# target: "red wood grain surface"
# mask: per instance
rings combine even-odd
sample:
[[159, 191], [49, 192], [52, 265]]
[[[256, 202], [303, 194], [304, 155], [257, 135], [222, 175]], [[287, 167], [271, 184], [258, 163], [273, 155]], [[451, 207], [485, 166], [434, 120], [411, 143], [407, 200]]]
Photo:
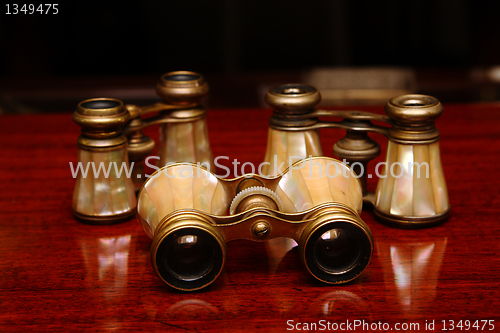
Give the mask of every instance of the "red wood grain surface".
[[[300, 265], [297, 250], [284, 242], [268, 242], [234, 241], [228, 244], [228, 258], [224, 271], [215, 283], [202, 291], [190, 293], [178, 292], [163, 284], [153, 271], [149, 255], [150, 240], [135, 219], [122, 224], [107, 226], [86, 225], [75, 221], [70, 212], [74, 182], [68, 162], [76, 162], [79, 127], [72, 122], [70, 114], [42, 115], [0, 116], [0, 331], [73, 331], [77, 330], [104, 331], [144, 330], [149, 331], [286, 331], [291, 328], [309, 328], [346, 323], [386, 323], [395, 330], [397, 323], [418, 323], [421, 327], [412, 331], [424, 331], [427, 324], [434, 322], [436, 331], [458, 325], [461, 319], [464, 331], [469, 319], [470, 331], [478, 331], [472, 325], [479, 319], [479, 330], [489, 330], [491, 324], [500, 332], [499, 288], [500, 278], [500, 178], [498, 173], [500, 161], [500, 104], [479, 105], [445, 105], [445, 112], [436, 123], [441, 132], [442, 161], [448, 186], [452, 212], [447, 222], [437, 227], [419, 230], [403, 230], [391, 228], [378, 223], [371, 212], [363, 211], [362, 217], [372, 230], [375, 241], [375, 253], [372, 261], [361, 277], [346, 285], [330, 286], [315, 282]], [[224, 155], [242, 162], [260, 163], [264, 157], [270, 110], [208, 110], [209, 135], [214, 156]], [[324, 130], [321, 134], [325, 156], [332, 156], [332, 144], [344, 135], [340, 130]], [[384, 148], [377, 162], [384, 158], [386, 144], [384, 138], [373, 136]], [[383, 113], [383, 107], [362, 109]], [[157, 139], [157, 128], [146, 131]], [[374, 191], [376, 178], [369, 181], [369, 188]], [[480, 320], [492, 320], [485, 327]]]

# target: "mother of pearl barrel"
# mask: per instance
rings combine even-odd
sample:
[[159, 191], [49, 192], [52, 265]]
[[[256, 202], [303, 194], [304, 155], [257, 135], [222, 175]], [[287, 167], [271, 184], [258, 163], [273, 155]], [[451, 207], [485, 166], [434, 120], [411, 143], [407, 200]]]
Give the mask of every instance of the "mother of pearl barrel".
[[283, 172], [294, 163], [302, 159], [310, 157], [323, 156], [319, 134], [318, 130], [298, 131], [280, 131], [269, 127], [267, 146], [262, 172], [263, 176], [275, 177]]
[[144, 184], [138, 196], [138, 213], [141, 224], [149, 237], [153, 238], [157, 227], [164, 217], [177, 210], [184, 209], [194, 209], [216, 215], [223, 215], [227, 212], [230, 202], [218, 178], [210, 172], [204, 169], [188, 164], [177, 164], [159, 170], [152, 175]]
[[405, 145], [389, 141], [387, 152], [386, 164], [382, 170], [376, 192], [375, 205], [377, 212], [390, 216], [397, 216], [403, 219], [408, 219], [409, 223], [424, 223], [430, 219], [438, 218], [449, 211], [450, 207], [446, 183], [441, 163], [439, 142], [423, 145]]
[[449, 215], [450, 207], [447, 188], [440, 156], [439, 133], [434, 124], [434, 120], [442, 113], [443, 108], [440, 102], [433, 97], [424, 95], [403, 95], [390, 100], [386, 107], [386, 113], [390, 116], [393, 123], [391, 128], [388, 132], [389, 140], [387, 149], [386, 162], [382, 170], [375, 195], [374, 213], [387, 223], [400, 227], [415, 228], [429, 226], [443, 221]]
[[[135, 192], [131, 178], [127, 177], [124, 167], [129, 165], [126, 144], [116, 149], [102, 152], [79, 149], [78, 154], [78, 161], [84, 168], [88, 170], [85, 177], [82, 172], [78, 174], [73, 197], [73, 209], [75, 216], [89, 223], [102, 224], [111, 223], [129, 218], [135, 214], [136, 202]], [[99, 169], [99, 174], [93, 171]], [[118, 174], [121, 167], [121, 175]]]
[[362, 187], [357, 175], [348, 167], [344, 164], [334, 159], [325, 157], [318, 157], [305, 159], [298, 163], [294, 164], [287, 173], [282, 176], [276, 191], [283, 205], [284, 212], [291, 213], [305, 211], [321, 204], [332, 202], [338, 202], [346, 205], [359, 214], [361, 212], [363, 200]]
[[160, 159], [158, 164], [161, 168], [168, 163], [181, 162], [186, 162], [199, 163], [208, 169], [215, 172], [211, 150], [209, 142], [206, 117], [192, 122], [172, 123], [160, 125], [158, 154]]

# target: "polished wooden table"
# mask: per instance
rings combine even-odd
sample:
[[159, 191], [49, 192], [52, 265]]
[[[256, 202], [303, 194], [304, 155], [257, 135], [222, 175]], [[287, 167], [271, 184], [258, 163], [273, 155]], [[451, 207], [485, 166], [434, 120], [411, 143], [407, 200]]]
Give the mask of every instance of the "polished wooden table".
[[[178, 292], [163, 284], [153, 271], [149, 255], [150, 241], [136, 219], [118, 225], [96, 226], [79, 223], [72, 217], [71, 206], [74, 182], [68, 162], [76, 162], [79, 127], [72, 122], [71, 114], [0, 116], [0, 331], [65, 331], [86, 330], [117, 331], [134, 330], [157, 331], [283, 331], [308, 328], [376, 331], [404, 329], [415, 331], [436, 330], [448, 329], [478, 331], [491, 329], [500, 330], [500, 264], [500, 104], [479, 105], [445, 105], [445, 112], [436, 123], [441, 132], [442, 161], [447, 180], [452, 210], [450, 218], [440, 226], [419, 230], [401, 230], [388, 227], [376, 221], [372, 212], [364, 210], [362, 217], [372, 230], [375, 241], [374, 258], [361, 277], [346, 285], [332, 286], [315, 282], [300, 265], [296, 247], [284, 240], [263, 242], [235, 241], [228, 244], [228, 259], [224, 271], [215, 283], [203, 291], [190, 293]], [[270, 110], [208, 110], [209, 135], [214, 156], [224, 155], [242, 162], [260, 163], [264, 156]], [[332, 144], [345, 134], [337, 130], [321, 131], [325, 156], [332, 156]], [[385, 138], [373, 136], [382, 144], [383, 151], [377, 161], [381, 161], [385, 152]], [[364, 107], [370, 111], [383, 112], [383, 107]], [[368, 187], [374, 191], [377, 179], [371, 179]], [[147, 132], [157, 139], [156, 129]]]

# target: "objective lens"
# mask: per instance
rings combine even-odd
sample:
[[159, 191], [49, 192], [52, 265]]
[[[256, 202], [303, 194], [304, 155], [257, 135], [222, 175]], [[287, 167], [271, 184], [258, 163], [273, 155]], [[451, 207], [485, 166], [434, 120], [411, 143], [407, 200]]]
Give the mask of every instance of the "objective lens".
[[316, 241], [314, 247], [314, 257], [317, 265], [327, 272], [334, 274], [338, 274], [346, 271], [354, 265], [359, 258], [360, 250], [359, 242], [354, 236], [353, 234], [343, 229], [339, 229], [331, 229], [322, 234]]
[[369, 263], [372, 253], [372, 245], [370, 239], [360, 226], [352, 223], [344, 222], [328, 222], [315, 229], [308, 239], [304, 249], [304, 262], [311, 274], [318, 279], [324, 282], [331, 283], [345, 283], [357, 277], [365, 268]]
[[214, 250], [209, 247], [209, 243], [206, 238], [193, 235], [183, 235], [185, 236], [180, 236], [172, 242], [167, 250], [168, 255], [164, 258], [167, 269], [174, 275], [183, 280], [190, 281], [201, 278], [207, 274], [213, 266], [214, 254]]
[[162, 242], [158, 249], [156, 259], [158, 270], [163, 279], [169, 284], [174, 287], [183, 290], [194, 290], [202, 288], [216, 279], [222, 268], [224, 259], [223, 250], [215, 237], [208, 232], [204, 230], [196, 228], [182, 228], [167, 236]]

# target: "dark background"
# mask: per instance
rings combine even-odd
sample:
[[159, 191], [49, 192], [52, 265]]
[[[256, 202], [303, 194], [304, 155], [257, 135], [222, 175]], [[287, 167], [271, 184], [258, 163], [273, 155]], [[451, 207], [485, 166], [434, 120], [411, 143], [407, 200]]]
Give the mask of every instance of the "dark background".
[[[89, 2], [85, 1], [67, 1], [58, 4], [58, 15], [25, 14], [7, 15], [5, 3], [0, 18], [0, 86], [6, 111], [14, 111], [16, 105], [29, 111], [51, 108], [43, 99], [54, 101], [54, 110], [69, 106], [66, 102], [55, 103], [56, 93], [46, 92], [50, 98], [41, 96], [40, 91], [59, 89], [67, 102], [80, 96], [76, 91], [84, 91], [90, 87], [152, 86], [161, 73], [180, 69], [199, 71], [213, 80], [211, 85], [218, 98], [211, 99], [215, 107], [239, 106], [237, 102], [224, 104], [224, 91], [251, 89], [260, 81], [276, 81], [292, 79], [305, 70], [316, 67], [355, 66], [401, 66], [415, 68], [420, 89], [425, 91], [430, 82], [442, 82], [458, 93], [444, 93], [447, 102], [482, 101], [484, 96], [470, 70], [500, 64], [500, 1], [434, 0], [393, 0], [371, 1], [327, 0], [309, 1], [233, 0], [199, 1], [195, 0], [159, 1], [120, 1]], [[243, 97], [240, 106], [255, 106], [255, 101]], [[488, 98], [496, 101], [497, 93], [495, 89]], [[464, 95], [466, 89], [475, 89]]]

